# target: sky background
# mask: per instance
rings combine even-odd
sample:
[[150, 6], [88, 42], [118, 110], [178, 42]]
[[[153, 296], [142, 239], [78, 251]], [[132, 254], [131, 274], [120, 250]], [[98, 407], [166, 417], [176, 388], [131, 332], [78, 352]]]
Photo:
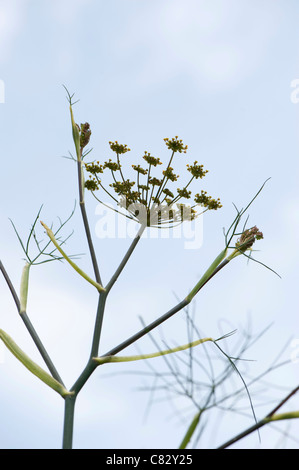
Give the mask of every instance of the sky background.
[[[129, 146], [128, 165], [140, 163], [145, 149], [166, 163], [170, 155], [162, 139], [178, 135], [188, 146], [187, 154], [178, 155], [173, 169], [183, 171], [186, 164], [198, 160], [210, 173], [192, 187], [196, 193], [203, 189], [223, 202], [221, 211], [206, 213], [203, 219], [202, 246], [186, 250], [184, 237], [153, 238], [149, 236], [141, 241], [110, 295], [105, 316], [100, 351], [104, 353], [141, 328], [140, 316], [148, 323], [171, 308], [187, 294], [224, 246], [223, 227], [228, 228], [235, 215], [234, 203], [239, 208], [245, 207], [267, 178], [271, 178], [249, 211], [249, 225], [257, 225], [264, 234], [255, 257], [279, 273], [280, 278], [261, 265], [239, 257], [209, 283], [192, 304], [196, 325], [202, 335], [216, 338], [235, 329], [235, 335], [222, 344], [224, 350], [233, 355], [251, 324], [253, 336], [270, 327], [243, 356], [251, 361], [238, 363], [248, 381], [269, 369], [275, 360], [288, 362], [250, 390], [257, 418], [263, 418], [298, 382], [299, 359], [298, 290], [298, 195], [299, 106], [293, 80], [299, 79], [299, 4], [294, 0], [110, 0], [0, 0], [0, 79], [6, 90], [0, 104], [1, 152], [0, 257], [18, 291], [24, 259], [9, 218], [13, 220], [24, 240], [39, 209], [43, 203], [41, 219], [49, 225], [69, 216], [77, 199], [76, 165], [63, 157], [73, 150], [68, 104], [63, 84], [80, 100], [74, 108], [76, 122], [90, 122], [92, 130], [92, 158], [102, 161], [112, 157], [108, 142], [117, 140]], [[76, 408], [74, 448], [176, 448], [195, 412], [188, 401], [172, 402], [162, 390], [157, 391], [152, 403], [149, 389], [155, 383], [147, 365], [112, 365], [95, 372], [78, 397]], [[51, 263], [31, 269], [28, 314], [68, 387], [74, 383], [88, 359], [97, 302], [96, 292], [65, 264]], [[62, 444], [63, 400], [34, 377], [1, 345], [0, 350], [0, 448], [59, 448]], [[255, 422], [245, 395], [237, 411], [207, 414], [207, 427], [199, 446], [214, 448]], [[103, 281], [107, 283], [129, 246], [129, 236], [100, 238], [96, 232], [99, 216], [96, 201], [86, 194], [87, 208]], [[0, 325], [39, 365], [43, 364], [16, 310], [4, 280], [0, 280]], [[293, 422], [262, 429], [260, 442], [257, 433], [240, 442], [234, 448], [298, 447], [298, 424]], [[92, 273], [78, 207], [63, 234], [74, 233], [66, 246], [69, 253], [85, 253], [78, 262], [88, 273]], [[185, 314], [181, 312], [153, 335], [160, 346], [188, 343]], [[147, 337], [137, 343], [139, 352], [152, 352], [156, 347]], [[218, 368], [219, 353], [211, 346], [206, 353]], [[294, 397], [281, 411], [299, 409], [299, 397]], [[233, 391], [243, 387], [236, 373], [229, 382]], [[166, 364], [158, 359], [151, 363], [156, 370], [167, 370]], [[199, 368], [195, 380], [206, 381], [203, 369]], [[206, 364], [207, 356], [198, 350], [195, 354]], [[124, 354], [135, 354], [137, 345], [128, 349]], [[39, 238], [45, 237], [42, 228], [38, 227]]]

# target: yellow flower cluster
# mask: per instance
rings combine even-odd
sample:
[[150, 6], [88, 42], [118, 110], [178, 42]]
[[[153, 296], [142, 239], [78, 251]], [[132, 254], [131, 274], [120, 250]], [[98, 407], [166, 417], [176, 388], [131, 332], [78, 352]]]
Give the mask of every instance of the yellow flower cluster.
[[[183, 213], [189, 210], [189, 220], [193, 220], [198, 215], [194, 206], [187, 206], [179, 200], [191, 198], [191, 190], [187, 189], [194, 179], [201, 179], [209, 172], [196, 161], [191, 165], [187, 164], [187, 170], [191, 175], [191, 180], [180, 189], [175, 190], [167, 186], [178, 180], [179, 175], [175, 174], [171, 165], [175, 153], [186, 153], [188, 146], [184, 145], [182, 140], [176, 136], [172, 139], [164, 138], [166, 145], [172, 152], [168, 165], [161, 173], [160, 178], [152, 173], [157, 166], [162, 164], [159, 158], [152, 156], [148, 151], [144, 152], [143, 159], [149, 164], [147, 169], [133, 163], [132, 167], [136, 174], [136, 181], [125, 179], [120, 161], [120, 155], [130, 151], [128, 147], [117, 142], [109, 142], [110, 149], [116, 154], [116, 162], [110, 159], [102, 164], [94, 163], [85, 164], [85, 168], [90, 177], [85, 183], [85, 188], [93, 192], [102, 189], [114, 199], [121, 207], [125, 207], [129, 214], [129, 218], [140, 221], [140, 212], [147, 214], [142, 220], [146, 219], [146, 224], [160, 226], [165, 223], [171, 223], [183, 220]], [[219, 198], [217, 200], [207, 195], [206, 191], [201, 191], [201, 195], [196, 193], [194, 201], [196, 205], [200, 205], [206, 210], [215, 210], [222, 207]], [[98, 175], [106, 169], [110, 170], [113, 181], [110, 185], [120, 199], [118, 200], [105, 189]], [[160, 214], [155, 223], [151, 222], [153, 211]]]

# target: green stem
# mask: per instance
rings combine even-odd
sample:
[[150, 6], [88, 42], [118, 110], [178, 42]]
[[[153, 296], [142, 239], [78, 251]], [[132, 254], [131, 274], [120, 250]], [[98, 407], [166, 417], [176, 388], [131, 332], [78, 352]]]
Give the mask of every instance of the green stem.
[[0, 269], [7, 284], [12, 296], [17, 308], [18, 312], [20, 312], [20, 301], [17, 294], [12, 282], [2, 262], [0, 260]]
[[281, 420], [298, 419], [299, 417], [299, 410], [297, 410], [295, 411], [282, 413], [278, 414], [273, 414], [275, 415], [267, 417], [264, 419], [268, 422], [278, 421]]
[[250, 434], [255, 431], [259, 429], [265, 425], [270, 423], [270, 422], [278, 420], [294, 418], [298, 418], [299, 416], [299, 412], [295, 412], [290, 415], [290, 413], [286, 413], [279, 415], [275, 415], [267, 417], [264, 418], [252, 426], [248, 428], [244, 431], [240, 433], [236, 436], [217, 448], [218, 449], [225, 449], [229, 447], [238, 441], [242, 439]]
[[95, 357], [92, 359], [100, 365], [105, 363], [118, 362], [129, 362], [133, 361], [149, 359], [158, 357], [178, 352], [191, 348], [208, 341], [215, 341], [211, 338], [203, 338], [193, 342], [173, 348], [153, 353], [145, 354], [141, 355], [123, 356], [113, 356]]
[[[150, 172], [151, 170], [151, 164], [149, 163], [148, 175], [147, 180], [147, 187], [149, 187]], [[151, 198], [148, 202], [148, 191], [147, 189], [146, 196], [146, 207], [150, 208]]]
[[92, 241], [89, 225], [84, 202], [80, 202], [80, 208], [81, 212], [87, 240], [90, 253], [94, 271], [95, 275], [96, 281], [99, 285], [102, 285], [101, 277], [99, 271], [97, 260], [94, 248]]
[[99, 298], [97, 311], [95, 324], [93, 338], [91, 350], [90, 357], [95, 357], [98, 353], [99, 344], [101, 335], [103, 319], [104, 315], [105, 306], [107, 295], [109, 293], [102, 293]]
[[[99, 299], [97, 315], [91, 352], [90, 357], [85, 368], [69, 391], [74, 393], [72, 398], [76, 397], [82, 388], [99, 364], [94, 359], [97, 355], [101, 333], [102, 324], [106, 299], [112, 287], [125, 265], [137, 244], [145, 227], [141, 227], [137, 235], [133, 241], [129, 249], [112, 278], [106, 287], [106, 291], [101, 294]], [[127, 347], [132, 344], [188, 305], [192, 299], [205, 284], [223, 267], [227, 264], [225, 259], [222, 264], [216, 267], [215, 271], [211, 273], [197, 289], [193, 296], [189, 298], [187, 297], [170, 310], [129, 338], [115, 347], [105, 354], [101, 356], [101, 359], [115, 355]], [[65, 433], [72, 434], [72, 429], [70, 424], [65, 424]], [[66, 410], [65, 415], [65, 420], [70, 419], [69, 416], [71, 412]], [[68, 439], [69, 444], [71, 442], [70, 435]]]
[[117, 162], [119, 167], [119, 171], [122, 179], [124, 183], [125, 181], [121, 168], [119, 155], [117, 152]]
[[201, 414], [200, 410], [194, 417], [192, 420], [191, 424], [190, 424], [184, 437], [179, 447], [179, 449], [185, 449], [193, 435], [196, 428], [199, 422]]
[[[214, 261], [207, 270], [199, 281], [191, 291], [186, 298], [190, 302], [193, 298], [206, 282], [219, 271], [219, 269], [215, 270], [217, 269], [219, 265], [222, 267], [221, 268], [225, 266], [229, 261], [228, 259], [224, 260], [225, 257], [227, 253], [227, 248], [225, 248], [216, 258]], [[220, 264], [220, 263], [222, 262], [221, 266]]]
[[54, 378], [63, 385], [65, 385], [64, 384], [50, 357], [45, 348], [37, 333], [30, 320], [26, 312], [24, 312], [20, 315], [27, 329], [37, 348], [49, 370], [53, 377]]
[[88, 245], [91, 258], [93, 266], [95, 276], [97, 283], [101, 285], [102, 283], [96, 256], [93, 244], [85, 206], [84, 197], [83, 179], [82, 174], [82, 162], [81, 158], [82, 154], [82, 149], [80, 155], [80, 159], [77, 160], [78, 178], [79, 195], [80, 203], [80, 208], [87, 240]]
[[[35, 329], [32, 324], [26, 312], [24, 310], [20, 315], [23, 322], [42, 357], [50, 372], [55, 379], [63, 385], [64, 384], [52, 361], [47, 352]], [[0, 260], [0, 269], [6, 281], [15, 303], [18, 311], [20, 313], [21, 305], [20, 301], [12, 283], [8, 274]]]
[[69, 97], [71, 121], [72, 125], [72, 130], [73, 138], [75, 146], [77, 159], [78, 181], [80, 208], [82, 216], [87, 239], [90, 253], [94, 270], [96, 280], [99, 285], [102, 284], [100, 275], [96, 256], [92, 241], [89, 225], [85, 208], [84, 195], [83, 171], [82, 166], [82, 149], [80, 145], [80, 133], [78, 128], [75, 122], [72, 107], [71, 97], [67, 91]]
[[[174, 307], [167, 312], [139, 331], [126, 340], [103, 355], [101, 357], [111, 356], [116, 354], [135, 342], [142, 337], [167, 320], [176, 313], [181, 310], [189, 304], [193, 298], [206, 283], [229, 262], [225, 259], [222, 263], [218, 265], [214, 271], [209, 271], [209, 276], [205, 276], [201, 280], [191, 292], [184, 300], [180, 302]], [[220, 258], [220, 255], [219, 255], [214, 262], [216, 265]], [[221, 256], [224, 256], [222, 251]]]
[[103, 320], [106, 299], [111, 289], [121, 273], [129, 259], [136, 246], [140, 239], [145, 228], [145, 226], [141, 226], [137, 234], [120, 264], [106, 287], [105, 292], [101, 293], [98, 304], [98, 308], [97, 312], [92, 345], [91, 351], [90, 358], [97, 356], [98, 352]]
[[91, 357], [87, 363], [87, 364], [75, 383], [74, 384], [69, 391], [74, 392], [75, 397], [76, 396], [77, 396], [85, 384], [97, 367], [98, 365]]
[[[113, 196], [109, 192], [102, 184], [100, 180], [98, 178], [96, 174], [97, 180], [97, 182], [99, 185], [106, 193], [110, 197], [118, 204], [119, 201]], [[98, 200], [96, 197], [95, 198]], [[99, 202], [101, 202], [100, 200]]]
[[65, 398], [64, 426], [63, 433], [63, 449], [72, 449], [73, 436], [74, 416], [76, 397], [77, 396], [69, 396]]
[[284, 399], [279, 402], [277, 406], [264, 418], [258, 422], [254, 425], [247, 429], [228, 441], [217, 449], [224, 449], [230, 446], [248, 435], [253, 432], [272, 421], [287, 419], [299, 418], [299, 411], [292, 412], [288, 413], [277, 414], [276, 412], [291, 398], [299, 391], [299, 386], [296, 386]]
[[91, 357], [90, 358], [82, 372], [70, 390], [72, 393], [73, 391], [76, 397], [97, 367], [99, 365], [94, 362]]
[[65, 260], [70, 264], [75, 271], [91, 284], [98, 289], [99, 293], [105, 290], [102, 285], [95, 281], [91, 278], [74, 263], [66, 254], [62, 249], [60, 245], [57, 242], [51, 229], [48, 228], [46, 224], [41, 221], [42, 226], [44, 227], [49, 237], [54, 245], [57, 249], [62, 255]]
[[28, 293], [29, 277], [29, 272], [31, 265], [30, 263], [26, 263], [23, 269], [22, 273], [20, 291], [20, 314], [26, 312], [27, 304]]
[[[176, 203], [180, 198], [181, 200], [181, 196], [179, 195], [178, 195], [173, 199], [172, 204]], [[192, 176], [192, 177], [185, 187], [184, 188], [184, 189], [188, 189], [186, 188], [190, 185], [194, 178], [194, 176]]]
[[71, 393], [60, 382], [55, 379], [30, 358], [14, 341], [4, 330], [0, 330], [0, 338], [13, 355], [34, 375], [58, 393], [63, 397], [67, 396]]
[[130, 257], [141, 237], [146, 227], [145, 225], [141, 225], [141, 226], [138, 232], [130, 246], [128, 250], [120, 264], [109, 282], [106, 287], [105, 289], [107, 293], [108, 294], [111, 289], [118, 278], [120, 274], [124, 268]]
[[98, 365], [93, 359], [98, 353], [99, 345], [101, 334], [106, 300], [109, 292], [116, 281], [121, 272], [124, 268], [133, 251], [141, 237], [145, 227], [141, 227], [139, 231], [115, 273], [112, 277], [105, 291], [100, 293], [99, 298], [95, 324], [92, 344], [90, 357], [84, 369], [70, 390], [74, 394], [70, 397], [66, 397], [65, 402], [64, 428], [63, 435], [63, 448], [68, 449], [72, 448], [73, 425], [74, 417], [75, 400], [78, 394]]
[[[155, 195], [156, 200], [158, 199], [160, 194], [161, 194], [167, 183], [168, 179], [164, 173], [164, 176], [162, 180], [162, 182], [157, 192], [156, 197]], [[174, 155], [175, 152], [173, 151], [170, 159], [166, 169], [165, 172], [168, 170], [172, 162]]]
[[136, 333], [126, 340], [110, 350], [110, 351], [100, 357], [112, 356], [116, 354], [132, 344], [142, 337], [161, 324], [183, 308], [188, 305], [189, 302], [185, 299], [182, 301], [163, 315]]

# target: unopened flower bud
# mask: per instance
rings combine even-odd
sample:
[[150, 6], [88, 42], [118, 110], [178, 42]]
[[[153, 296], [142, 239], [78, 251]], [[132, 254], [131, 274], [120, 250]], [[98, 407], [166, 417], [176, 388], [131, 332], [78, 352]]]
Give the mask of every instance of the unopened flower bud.
[[241, 236], [238, 240], [236, 244], [236, 248], [237, 248], [243, 252], [251, 248], [255, 241], [256, 240], [263, 239], [263, 235], [256, 226], [255, 226], [250, 229], [248, 229], [243, 232]]
[[245, 251], [250, 250], [252, 247], [255, 241], [258, 240], [263, 239], [263, 233], [259, 231], [259, 230], [256, 226], [252, 227], [252, 228], [245, 230], [237, 241], [235, 245], [236, 248], [228, 258], [226, 258], [230, 260], [239, 255], [245, 253]]
[[86, 124], [81, 124], [80, 133], [80, 145], [81, 149], [85, 147], [89, 142], [91, 134], [90, 126], [89, 123], [84, 123]]

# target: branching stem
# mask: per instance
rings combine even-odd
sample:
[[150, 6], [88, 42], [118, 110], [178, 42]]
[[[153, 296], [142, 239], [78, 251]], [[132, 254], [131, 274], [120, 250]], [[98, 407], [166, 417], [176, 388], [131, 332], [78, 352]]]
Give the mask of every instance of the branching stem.
[[64, 384], [52, 361], [43, 344], [39, 337], [28, 316], [26, 311], [20, 313], [20, 301], [9, 276], [2, 262], [0, 260], [0, 269], [8, 286], [13, 298], [16, 305], [18, 311], [23, 322], [42, 357], [50, 372], [55, 379], [63, 385]]
[[90, 254], [96, 280], [98, 284], [102, 285], [101, 277], [100, 274], [97, 260], [91, 235], [90, 230], [88, 219], [85, 206], [84, 197], [84, 193], [82, 173], [82, 149], [80, 152], [80, 157], [77, 161], [78, 176], [79, 198], [79, 202], [83, 223], [85, 231]]

